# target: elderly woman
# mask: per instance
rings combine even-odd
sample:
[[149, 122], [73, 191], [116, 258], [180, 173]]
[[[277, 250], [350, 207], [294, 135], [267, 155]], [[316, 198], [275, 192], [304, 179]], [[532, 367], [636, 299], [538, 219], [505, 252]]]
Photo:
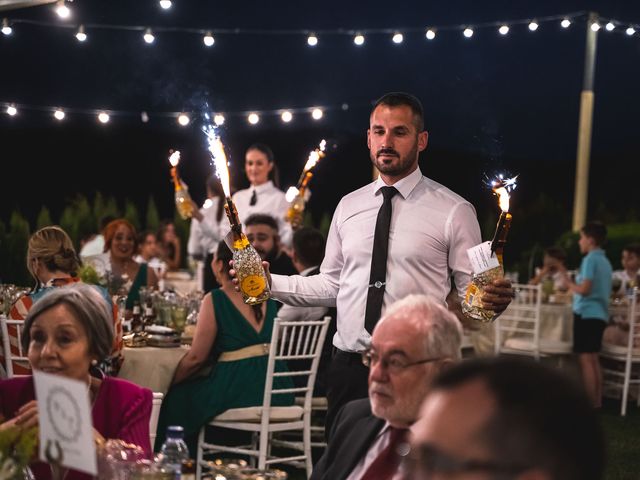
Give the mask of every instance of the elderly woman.
[[[172, 386], [162, 406], [156, 437], [156, 449], [163, 444], [166, 427], [170, 425], [183, 425], [190, 452], [195, 452], [197, 436], [200, 428], [214, 417], [229, 409], [262, 405], [268, 357], [263, 350], [247, 354], [240, 359], [235, 359], [227, 354], [255, 345], [269, 343], [277, 310], [275, 301], [271, 300], [255, 306], [245, 304], [240, 293], [236, 291], [229, 275], [229, 262], [232, 258], [231, 252], [224, 242], [220, 242], [211, 266], [221, 287], [210, 292], [203, 299], [191, 348], [180, 362], [175, 372]], [[274, 404], [287, 406], [293, 404], [293, 396], [286, 394], [274, 396]], [[274, 378], [274, 389], [292, 385], [289, 378]], [[202, 368], [217, 361], [210, 372], [202, 374]], [[285, 365], [277, 365], [279, 370]]]
[[[16, 320], [24, 320], [27, 316], [34, 303], [58, 287], [75, 283], [80, 281], [77, 275], [80, 267], [80, 260], [67, 233], [61, 228], [57, 226], [47, 226], [35, 232], [29, 239], [26, 260], [27, 268], [37, 283], [33, 292], [20, 298], [12, 307], [9, 317]], [[103, 287], [95, 286], [104, 299], [105, 303], [113, 312], [114, 329], [116, 333], [109, 363], [116, 371], [121, 361], [122, 339], [121, 326], [118, 322], [118, 317], [107, 290]], [[14, 374], [30, 374], [30, 367], [15, 361]], [[14, 326], [10, 326], [10, 336], [17, 338], [17, 333]]]
[[[113, 330], [110, 313], [100, 294], [90, 286], [79, 283], [57, 289], [44, 297], [33, 306], [26, 319], [22, 338], [24, 347], [28, 352], [28, 359], [33, 369], [74, 379], [85, 383], [92, 408], [93, 427], [96, 432], [106, 439], [120, 439], [140, 446], [149, 457], [150, 452], [149, 425], [152, 402], [152, 392], [125, 381], [110, 377], [94, 376], [93, 368], [109, 354], [113, 340]], [[0, 415], [5, 420], [0, 425], [0, 430], [13, 426], [28, 428], [38, 425], [38, 410], [40, 406], [35, 399], [33, 377], [25, 376], [0, 381]], [[51, 477], [48, 465], [36, 462], [31, 467], [37, 479]], [[67, 480], [90, 478], [84, 474], [71, 470], [63, 477]]]
[[104, 229], [105, 243], [105, 253], [98, 256], [87, 258], [101, 274], [107, 276], [114, 294], [121, 288], [127, 293], [126, 308], [131, 311], [135, 302], [139, 300], [139, 289], [143, 286], [150, 286], [157, 287], [157, 278], [153, 270], [148, 268], [147, 264], [136, 262], [134, 258], [137, 252], [137, 237], [135, 227], [125, 219], [118, 219], [109, 223]]

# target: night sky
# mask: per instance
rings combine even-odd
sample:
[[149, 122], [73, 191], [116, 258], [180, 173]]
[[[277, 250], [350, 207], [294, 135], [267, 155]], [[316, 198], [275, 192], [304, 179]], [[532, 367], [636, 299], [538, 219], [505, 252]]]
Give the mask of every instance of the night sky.
[[[58, 20], [49, 5], [0, 13], [0, 17], [74, 25], [70, 30], [15, 22], [12, 36], [0, 35], [0, 104], [16, 103], [21, 111], [13, 118], [0, 111], [1, 218], [5, 223], [16, 206], [33, 220], [41, 205], [48, 205], [55, 217], [77, 192], [90, 196], [96, 191], [145, 204], [152, 194], [163, 216], [172, 215], [172, 195], [167, 158], [170, 147], [183, 151], [181, 172], [197, 201], [204, 199], [204, 179], [210, 168], [198, 119], [185, 129], [157, 112], [186, 111], [194, 117], [206, 110], [228, 113], [222, 137], [231, 155], [233, 181], [239, 189], [246, 185], [241, 166], [245, 148], [257, 140], [272, 145], [285, 188], [295, 182], [310, 150], [324, 137], [338, 145], [318, 167], [312, 186], [311, 211], [331, 213], [341, 196], [369, 181], [371, 171], [365, 139], [371, 102], [386, 92], [401, 90], [416, 94], [424, 104], [430, 143], [421, 163], [424, 173], [449, 186], [483, 209], [490, 200], [479, 184], [483, 174], [500, 169], [521, 173], [521, 201], [533, 200], [539, 192], [554, 188], [560, 206], [571, 211], [579, 103], [583, 72], [586, 19], [582, 17], [566, 30], [555, 20], [530, 33], [526, 25], [513, 25], [507, 36], [498, 35], [496, 27], [477, 29], [472, 39], [465, 39], [459, 30], [440, 29], [432, 42], [423, 37], [427, 26], [441, 27], [534, 18], [590, 10], [623, 23], [613, 32], [599, 31], [596, 69], [592, 169], [590, 199], [638, 209], [637, 175], [624, 174], [637, 169], [640, 101], [640, 32], [630, 38], [623, 31], [630, 24], [640, 25], [640, 1], [484, 1], [410, 2], [352, 1], [228, 2], [174, 0], [172, 10], [162, 11], [155, 0], [75, 0], [72, 20]], [[310, 49], [304, 35], [215, 35], [216, 45], [206, 49], [199, 34], [157, 32], [153, 46], [143, 43], [140, 32], [87, 29], [88, 39], [83, 45], [74, 38], [76, 25], [83, 23], [163, 27], [289, 30], [420, 28], [405, 34], [403, 44], [394, 45], [389, 34], [367, 35], [364, 46], [356, 47], [349, 35], [319, 37], [319, 45]], [[315, 106], [332, 106], [318, 122], [301, 113], [288, 125], [276, 116], [265, 116], [257, 126], [250, 126], [243, 115], [229, 113]], [[73, 112], [106, 109], [131, 113], [113, 116], [109, 125], [100, 125], [93, 116]], [[19, 106], [61, 106], [69, 111], [63, 123], [53, 119], [50, 113]], [[616, 201], [604, 187], [614, 186], [623, 195]], [[141, 123], [140, 111], [148, 111], [150, 122]]]

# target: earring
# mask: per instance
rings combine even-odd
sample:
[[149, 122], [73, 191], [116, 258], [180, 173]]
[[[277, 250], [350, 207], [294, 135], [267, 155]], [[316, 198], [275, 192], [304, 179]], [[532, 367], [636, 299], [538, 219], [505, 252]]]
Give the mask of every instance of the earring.
[[95, 365], [96, 367], [98, 363], [97, 359], [92, 359], [91, 361], [91, 365], [95, 367]]

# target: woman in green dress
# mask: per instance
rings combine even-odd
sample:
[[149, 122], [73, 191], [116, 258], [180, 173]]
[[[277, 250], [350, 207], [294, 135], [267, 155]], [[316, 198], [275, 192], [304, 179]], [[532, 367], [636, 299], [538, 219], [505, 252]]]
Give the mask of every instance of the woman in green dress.
[[[269, 300], [257, 306], [251, 306], [244, 303], [241, 294], [235, 290], [229, 272], [229, 262], [232, 258], [231, 252], [224, 242], [220, 242], [211, 266], [217, 281], [221, 287], [208, 293], [203, 299], [191, 348], [180, 362], [174, 375], [172, 386], [163, 402], [158, 425], [155, 451], [159, 450], [164, 441], [167, 425], [181, 425], [184, 429], [191, 456], [195, 456], [197, 435], [201, 427], [216, 416], [231, 408], [241, 408], [262, 405], [263, 399], [268, 353], [263, 351], [253, 353], [247, 358], [231, 361], [217, 361], [222, 353], [233, 352], [255, 345], [269, 344], [277, 309], [275, 301]], [[293, 405], [294, 398], [292, 394], [280, 394], [273, 397], [272, 404], [279, 406]], [[272, 388], [284, 388], [293, 386], [290, 378], [276, 377]], [[202, 375], [203, 367], [214, 364], [210, 372]], [[276, 371], [286, 370], [285, 364], [276, 365]]]

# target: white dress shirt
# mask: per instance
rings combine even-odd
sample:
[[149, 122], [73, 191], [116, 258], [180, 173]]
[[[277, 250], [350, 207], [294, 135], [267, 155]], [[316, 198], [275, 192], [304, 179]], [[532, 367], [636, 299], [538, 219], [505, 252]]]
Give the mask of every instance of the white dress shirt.
[[630, 276], [627, 271], [623, 269], [624, 270], [616, 270], [612, 272], [612, 278], [620, 280], [620, 287], [613, 293], [620, 294], [626, 294], [630, 280], [635, 280], [637, 276], [640, 271], [638, 271], [634, 276]]
[[[390, 436], [389, 423], [387, 422], [369, 448], [366, 454], [354, 468], [346, 479], [347, 480], [360, 480], [370, 466], [387, 446], [390, 440]], [[392, 480], [399, 480], [403, 478], [402, 463], [392, 478]]]
[[[324, 306], [299, 306], [283, 305], [277, 313], [278, 318], [283, 321], [314, 321], [322, 319], [325, 314], [328, 310], [328, 308]], [[314, 270], [318, 268], [317, 266], [312, 266], [300, 272], [301, 276], [306, 277]]]
[[[271, 180], [266, 183], [236, 192], [232, 198], [237, 208], [239, 217], [241, 223], [252, 214], [268, 214], [275, 218], [278, 223], [279, 232], [281, 243], [289, 247], [292, 245], [292, 232], [291, 225], [284, 219], [290, 204], [286, 200], [284, 193], [274, 185]], [[251, 206], [250, 201], [254, 191], [256, 192], [257, 200], [255, 205]]]
[[[442, 185], [423, 176], [418, 168], [393, 186], [400, 192], [392, 198], [392, 215], [390, 228], [386, 283], [382, 313], [386, 307], [412, 293], [430, 294], [446, 304], [445, 300], [450, 290], [452, 275], [461, 298], [470, 279], [471, 269], [466, 250], [482, 242], [474, 207], [461, 197]], [[308, 277], [272, 275], [272, 295], [286, 304], [337, 306], [337, 331], [333, 341], [334, 346], [344, 351], [357, 352], [365, 350], [370, 342], [370, 334], [363, 328], [376, 219], [383, 200], [380, 190], [385, 184], [381, 178], [345, 196], [336, 208], [328, 235], [325, 256], [319, 275]]]
[[203, 219], [200, 223], [196, 218], [192, 218], [187, 249], [188, 254], [195, 257], [205, 258], [207, 254], [215, 252], [219, 243], [230, 228], [223, 210], [220, 222], [216, 218], [219, 202], [223, 200], [219, 197], [214, 197], [207, 203], [207, 207], [202, 207], [199, 212], [203, 215]]

